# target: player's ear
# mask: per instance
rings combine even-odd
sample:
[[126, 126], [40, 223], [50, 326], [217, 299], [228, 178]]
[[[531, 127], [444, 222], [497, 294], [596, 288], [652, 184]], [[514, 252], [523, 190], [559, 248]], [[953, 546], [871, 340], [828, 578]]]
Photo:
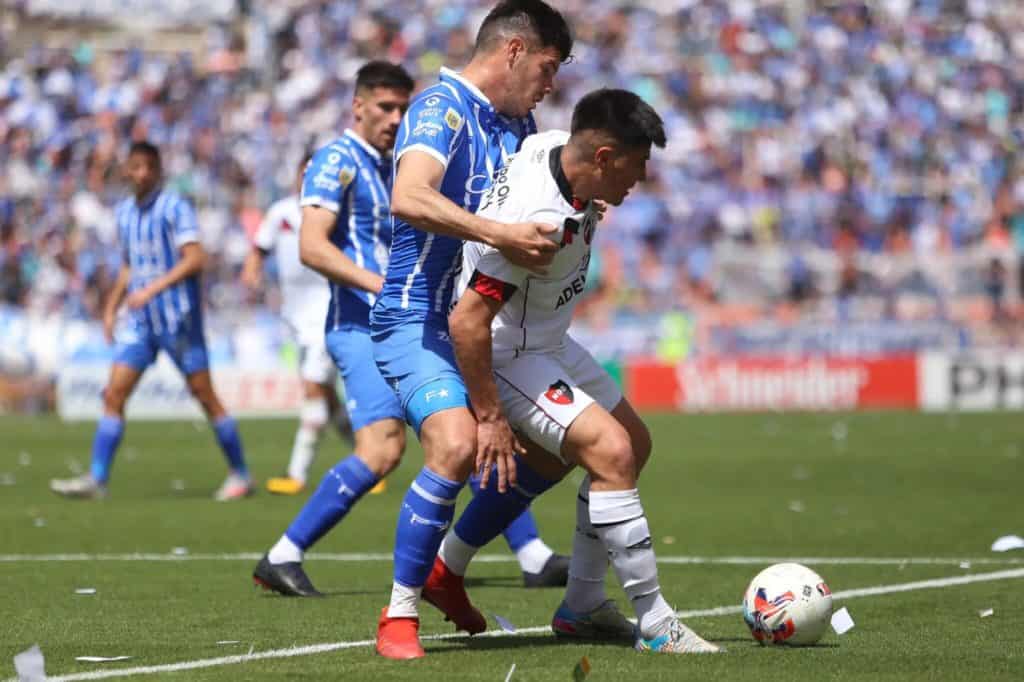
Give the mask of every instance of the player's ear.
[[524, 57], [527, 51], [527, 47], [524, 40], [518, 36], [512, 36], [506, 44], [506, 50], [507, 62], [510, 69], [515, 67], [516, 63]]
[[595, 148], [593, 160], [596, 166], [603, 170], [607, 169], [611, 164], [615, 154], [615, 150], [613, 147], [606, 145], [602, 145]]

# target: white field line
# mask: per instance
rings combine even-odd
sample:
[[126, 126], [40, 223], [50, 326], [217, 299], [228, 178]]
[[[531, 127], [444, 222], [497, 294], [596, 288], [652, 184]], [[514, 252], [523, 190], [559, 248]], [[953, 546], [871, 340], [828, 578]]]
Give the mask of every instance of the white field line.
[[[997, 558], [993, 557], [974, 558], [966, 557], [792, 557], [724, 556], [720, 557], [702, 556], [658, 556], [658, 562], [663, 564], [692, 565], [768, 565], [787, 561], [813, 565], [955, 565], [966, 562], [972, 565], [991, 565], [995, 566], [1024, 564], [1024, 558], [1016, 557]], [[206, 553], [184, 554], [160, 553], [124, 553], [0, 554], [0, 563], [119, 561], [131, 562], [228, 561], [258, 561], [263, 554], [254, 552], [237, 553]], [[316, 561], [354, 562], [389, 562], [393, 559], [391, 553], [310, 553], [306, 559]], [[481, 554], [474, 558], [474, 562], [487, 563], [507, 563], [517, 561], [512, 554]]]
[[[325, 643], [245, 654], [159, 665], [85, 672], [46, 678], [51, 682], [68, 682], [180, 671], [244, 663], [266, 659], [286, 658], [318, 654], [344, 649], [373, 646], [375, 641], [366, 640]], [[974, 583], [1024, 578], [1024, 568], [994, 572], [852, 589], [835, 592], [832, 598], [839, 600], [928, 589], [944, 588]], [[719, 607], [677, 612], [681, 619], [739, 614], [742, 610], [739, 604]], [[477, 636], [505, 637], [549, 632], [548, 625], [516, 629], [515, 633], [493, 630]], [[463, 638], [467, 636], [454, 634], [425, 635], [422, 640], [445, 640]]]

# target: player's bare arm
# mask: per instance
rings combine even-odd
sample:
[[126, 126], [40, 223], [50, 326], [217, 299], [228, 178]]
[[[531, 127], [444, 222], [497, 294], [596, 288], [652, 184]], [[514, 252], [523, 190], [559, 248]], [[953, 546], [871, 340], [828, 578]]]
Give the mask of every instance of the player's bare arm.
[[516, 481], [515, 453], [524, 454], [525, 450], [514, 434], [503, 412], [493, 373], [492, 340], [491, 324], [504, 302], [480, 294], [469, 287], [449, 317], [449, 330], [457, 362], [467, 388], [474, 413], [478, 423], [475, 467], [481, 474], [481, 488], [486, 488], [492, 465], [497, 467], [499, 492], [505, 492], [508, 486], [514, 486]]
[[149, 283], [146, 287], [131, 293], [127, 299], [128, 306], [134, 309], [140, 308], [161, 292], [188, 278], [201, 272], [205, 265], [206, 257], [205, 251], [198, 242], [191, 242], [183, 245], [179, 250], [180, 259], [172, 268], [163, 275]]
[[304, 206], [302, 212], [299, 248], [301, 262], [337, 284], [377, 294], [383, 285], [383, 278], [379, 275], [360, 267], [340, 249], [331, 242], [330, 235], [335, 228], [337, 214], [325, 208], [317, 206]]
[[391, 206], [392, 214], [422, 230], [470, 241], [482, 242], [499, 250], [512, 262], [532, 270], [541, 270], [549, 264], [559, 248], [547, 235], [554, 233], [558, 227], [549, 224], [532, 222], [509, 224], [496, 222], [465, 211], [439, 192], [446, 168], [436, 159], [422, 151], [410, 150], [401, 157], [394, 183]]
[[131, 269], [126, 263], [122, 263], [116, 280], [107, 297], [104, 308], [103, 321], [104, 334], [108, 343], [114, 344], [114, 330], [118, 308], [123, 300], [131, 277]]
[[254, 290], [261, 289], [263, 282], [263, 272], [265, 257], [265, 252], [260, 247], [254, 246], [250, 251], [245, 260], [241, 274], [241, 280], [244, 286]]

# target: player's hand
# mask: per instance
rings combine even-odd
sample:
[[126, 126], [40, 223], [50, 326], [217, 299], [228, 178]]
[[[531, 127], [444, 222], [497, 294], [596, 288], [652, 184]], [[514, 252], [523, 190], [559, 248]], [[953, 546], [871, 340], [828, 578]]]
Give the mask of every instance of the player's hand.
[[606, 202], [598, 200], [593, 200], [593, 205], [597, 212], [597, 217], [598, 221], [603, 220], [606, 212], [608, 208], [608, 204]]
[[486, 490], [492, 467], [496, 467], [498, 474], [498, 491], [503, 493], [516, 484], [516, 466], [514, 458], [516, 454], [524, 454], [525, 450], [516, 437], [504, 416], [491, 420], [478, 422], [477, 431], [477, 439], [476, 470], [481, 476], [480, 488]]
[[114, 333], [116, 321], [116, 313], [111, 311], [105, 311], [103, 317], [103, 325], [104, 337], [108, 344], [113, 345], [115, 340]]
[[509, 261], [543, 275], [545, 269], [552, 261], [560, 246], [553, 235], [558, 231], [558, 227], [547, 223], [528, 222], [504, 225], [495, 246]]
[[126, 299], [126, 303], [129, 308], [134, 309], [139, 309], [146, 305], [152, 298], [154, 294], [150, 292], [149, 287], [132, 292]]

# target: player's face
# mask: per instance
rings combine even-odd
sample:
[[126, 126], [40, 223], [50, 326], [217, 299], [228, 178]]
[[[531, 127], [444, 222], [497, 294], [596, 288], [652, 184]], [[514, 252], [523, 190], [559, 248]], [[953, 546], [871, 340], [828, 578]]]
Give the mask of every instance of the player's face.
[[561, 64], [560, 55], [554, 47], [546, 48], [527, 48], [516, 60], [512, 68], [513, 74], [510, 84], [511, 93], [503, 113], [510, 116], [523, 117], [531, 111], [553, 90], [555, 77]]
[[404, 90], [384, 87], [378, 87], [362, 91], [352, 100], [357, 132], [373, 146], [380, 151], [385, 152], [393, 148], [401, 119], [409, 105], [410, 93]]
[[125, 167], [125, 173], [132, 187], [133, 192], [137, 197], [142, 197], [150, 193], [159, 182], [161, 173], [159, 165], [151, 155], [144, 153], [134, 153], [128, 157]]
[[603, 154], [599, 150], [597, 156], [597, 165], [601, 177], [599, 184], [600, 190], [596, 198], [613, 205], [621, 204], [635, 184], [646, 179], [646, 168], [650, 155], [649, 149], [643, 148], [621, 147], [613, 147]]

